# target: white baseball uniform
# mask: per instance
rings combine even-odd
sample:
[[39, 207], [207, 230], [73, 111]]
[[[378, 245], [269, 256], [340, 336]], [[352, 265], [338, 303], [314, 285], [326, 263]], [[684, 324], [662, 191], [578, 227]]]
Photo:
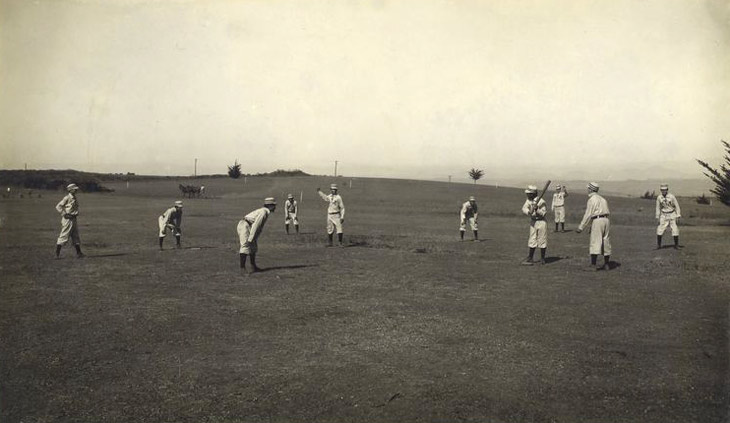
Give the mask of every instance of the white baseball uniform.
[[176, 236], [181, 235], [181, 224], [183, 209], [175, 207], [171, 207], [165, 211], [162, 215], [158, 217], [159, 237], [161, 238], [165, 237], [168, 229]]
[[669, 193], [665, 196], [660, 194], [657, 198], [656, 205], [656, 218], [659, 219], [659, 224], [657, 228], [657, 235], [661, 236], [666, 230], [667, 226], [671, 227], [672, 236], [679, 236], [679, 229], [677, 223], [677, 219], [681, 217], [681, 210], [676, 198], [673, 194]]
[[328, 209], [327, 226], [327, 230], [328, 234], [332, 234], [336, 231], [338, 234], [343, 233], [342, 219], [344, 219], [345, 213], [345, 207], [341, 196], [337, 194], [325, 194], [320, 191], [318, 193], [323, 200], [329, 203]]
[[565, 197], [568, 195], [566, 191], [554, 192], [551, 205], [551, 209], [554, 213], [555, 223], [565, 223]]
[[533, 200], [527, 199], [522, 208], [523, 213], [531, 217], [530, 230], [528, 240], [528, 248], [547, 248], [547, 225], [545, 221], [545, 216], [547, 213], [547, 204], [544, 199], [540, 199], [536, 206]]
[[478, 231], [478, 225], [477, 221], [478, 217], [478, 208], [476, 202], [466, 201], [462, 206], [460, 213], [460, 231], [465, 231], [467, 222], [468, 222], [470, 226], [472, 231]]
[[582, 231], [589, 221], [591, 221], [589, 253], [592, 255], [602, 255], [606, 256], [611, 255], [610, 230], [610, 223], [609, 219], [610, 211], [606, 200], [595, 192], [590, 192], [588, 196], [586, 211], [578, 229]]
[[289, 224], [291, 221], [295, 225], [299, 224], [297, 217], [298, 209], [298, 205], [296, 200], [292, 199], [287, 199], [284, 206], [285, 210], [285, 224]]
[[62, 228], [59, 236], [57, 240], [57, 245], [65, 245], [68, 241], [70, 237], [74, 245], [80, 245], [80, 237], [78, 231], [77, 217], [79, 213], [79, 205], [75, 194], [69, 192], [55, 207], [62, 217], [61, 224]]
[[240, 220], [237, 226], [237, 231], [239, 236], [240, 248], [239, 253], [244, 254], [255, 254], [257, 251], [257, 241], [271, 212], [267, 207], [262, 207], [255, 210], [245, 216], [244, 219]]

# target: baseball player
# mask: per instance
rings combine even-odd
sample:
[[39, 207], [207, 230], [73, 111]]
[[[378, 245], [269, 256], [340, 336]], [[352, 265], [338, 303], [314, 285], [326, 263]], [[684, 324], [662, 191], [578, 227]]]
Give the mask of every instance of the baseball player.
[[521, 263], [524, 265], [531, 265], [534, 263], [533, 259], [536, 248], [540, 248], [541, 258], [540, 263], [545, 264], [546, 251], [547, 247], [547, 225], [545, 219], [547, 212], [547, 204], [545, 200], [541, 198], [537, 202], [537, 187], [533, 185], [529, 185], [525, 191], [527, 198], [522, 208], [522, 212], [531, 218], [529, 235], [528, 240], [528, 249], [529, 247], [528, 257]]
[[240, 244], [239, 256], [240, 260], [240, 269], [245, 270], [246, 259], [250, 255], [252, 268], [252, 273], [262, 270], [256, 264], [256, 255], [258, 248], [257, 241], [270, 214], [276, 210], [276, 203], [274, 197], [269, 197], [264, 200], [264, 206], [249, 213], [238, 223], [237, 228]]
[[182, 201], [175, 201], [174, 206], [166, 210], [163, 214], [158, 217], [159, 235], [159, 249], [163, 251], [163, 242], [168, 229], [173, 233], [176, 239], [176, 248], [181, 248], [181, 225], [183, 210], [183, 205]]
[[562, 232], [565, 232], [565, 199], [568, 195], [567, 188], [560, 185], [556, 185], [556, 191], [553, 195], [553, 197], [551, 205], [551, 209], [554, 214], [555, 228], [555, 232], [558, 232], [558, 225], [561, 225]]
[[80, 239], [78, 229], [77, 217], [79, 213], [79, 206], [76, 194], [79, 188], [76, 184], [71, 183], [66, 188], [68, 193], [55, 207], [62, 217], [61, 222], [61, 231], [56, 243], [56, 259], [60, 258], [60, 253], [63, 246], [68, 242], [70, 237], [75, 247], [78, 259], [84, 257], [80, 247]]
[[478, 241], [478, 225], [477, 221], [478, 217], [478, 207], [474, 196], [470, 196], [468, 201], [463, 204], [460, 213], [460, 237], [463, 242], [466, 229], [467, 221], [473, 231], [474, 241]]
[[286, 233], [289, 234], [289, 225], [291, 221], [294, 226], [296, 233], [299, 234], [299, 224], [297, 216], [298, 210], [298, 205], [292, 194], [288, 194], [287, 199], [285, 203], [285, 225]]
[[[611, 252], [609, 210], [607, 201], [603, 197], [598, 194], [599, 186], [596, 182], [592, 182], [587, 185], [588, 197], [586, 211], [582, 220], [576, 232], [581, 233], [590, 220], [591, 224], [590, 229], [590, 239], [589, 252], [591, 256], [591, 265], [596, 266], [596, 270], [610, 269], [609, 265]], [[597, 266], [597, 257], [600, 253], [604, 256], [604, 262], [602, 266]]]
[[657, 249], [661, 249], [662, 243], [662, 237], [668, 225], [670, 226], [674, 242], [674, 249], [682, 248], [679, 244], [679, 230], [677, 222], [681, 215], [680, 207], [675, 196], [669, 193], [667, 183], [660, 186], [661, 195], [657, 197], [656, 206], [656, 218], [659, 222], [657, 229]]
[[338, 188], [336, 184], [331, 184], [330, 191], [332, 192], [328, 195], [324, 194], [318, 187], [317, 192], [323, 200], [329, 203], [328, 210], [327, 224], [328, 240], [328, 247], [333, 247], [333, 235], [336, 230], [340, 247], [343, 247], [343, 227], [345, 212], [345, 207], [342, 199], [340, 195], [338, 195]]

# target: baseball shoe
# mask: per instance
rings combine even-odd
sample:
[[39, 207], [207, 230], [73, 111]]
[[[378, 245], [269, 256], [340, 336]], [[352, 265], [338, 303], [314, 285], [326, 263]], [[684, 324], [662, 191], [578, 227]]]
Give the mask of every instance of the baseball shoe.
[[521, 262], [521, 265], [527, 266], [531, 266], [535, 263], [533, 261], [529, 259], [525, 259], [525, 260]]

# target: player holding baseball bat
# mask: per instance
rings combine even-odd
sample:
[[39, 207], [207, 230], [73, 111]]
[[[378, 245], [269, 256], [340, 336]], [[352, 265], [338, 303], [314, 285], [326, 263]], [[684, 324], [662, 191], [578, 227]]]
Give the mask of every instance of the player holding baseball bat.
[[535, 263], [533, 259], [536, 248], [540, 248], [541, 256], [540, 264], [545, 264], [547, 244], [547, 225], [545, 221], [545, 216], [547, 213], [547, 204], [543, 198], [551, 182], [549, 179], [545, 185], [540, 195], [538, 197], [537, 187], [533, 185], [529, 185], [525, 191], [527, 198], [522, 208], [522, 212], [531, 218], [529, 235], [528, 240], [528, 249], [529, 247], [528, 257], [521, 263], [524, 265], [531, 265]]

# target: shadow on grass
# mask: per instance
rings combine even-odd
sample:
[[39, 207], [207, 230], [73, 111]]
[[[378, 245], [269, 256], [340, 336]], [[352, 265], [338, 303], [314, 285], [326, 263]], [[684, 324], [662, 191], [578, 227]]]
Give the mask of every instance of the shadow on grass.
[[618, 268], [621, 267], [621, 262], [611, 261], [608, 263], [608, 268], [609, 270], [613, 270]]
[[107, 254], [103, 254], [87, 255], [83, 256], [88, 259], [99, 258], [111, 257], [126, 256], [130, 254], [128, 253], [111, 253]]
[[316, 264], [310, 264], [308, 265], [297, 265], [279, 266], [275, 266], [263, 268], [264, 267], [260, 268], [259, 272], [266, 272], [275, 270], [292, 269], [298, 269], [312, 267], [317, 267], [320, 265]]
[[546, 257], [545, 259], [545, 263], [547, 264], [551, 264], [559, 261], [563, 259], [565, 257], [556, 256], [552, 256], [554, 257]]

